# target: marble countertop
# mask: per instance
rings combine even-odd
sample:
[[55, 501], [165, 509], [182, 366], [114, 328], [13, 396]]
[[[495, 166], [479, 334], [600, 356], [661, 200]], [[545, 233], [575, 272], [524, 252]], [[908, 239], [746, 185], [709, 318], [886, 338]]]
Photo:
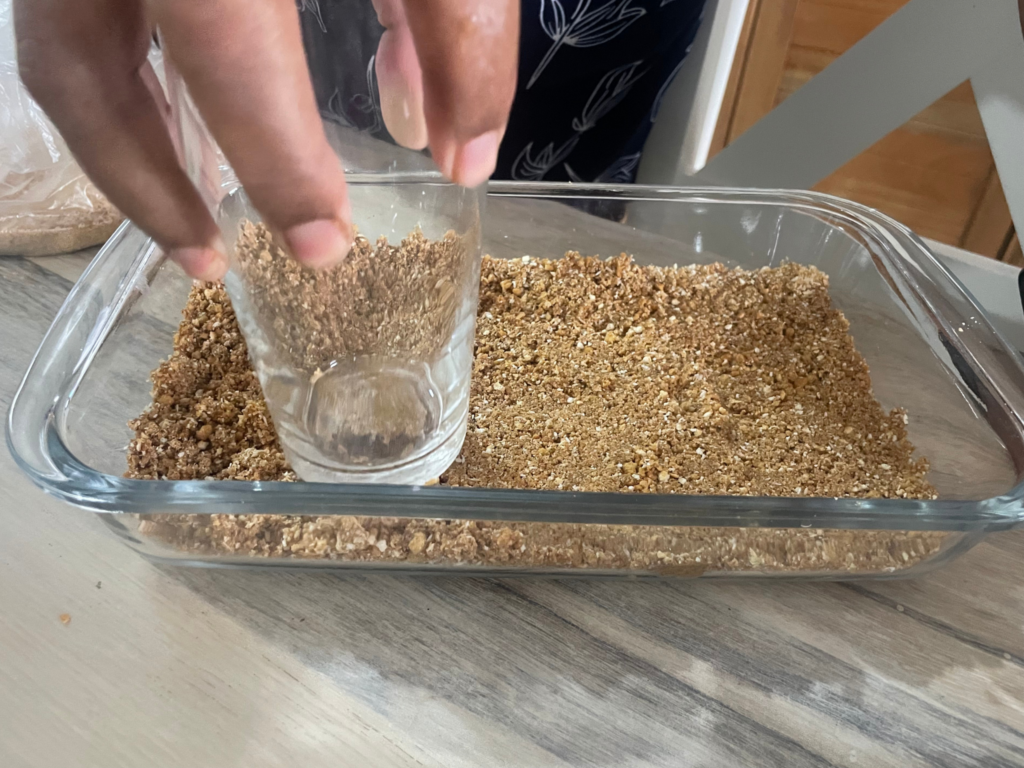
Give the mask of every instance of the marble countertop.
[[[993, 535], [949, 567], [917, 580], [848, 583], [748, 582], [654, 582], [523, 579], [501, 581], [168, 568], [151, 564], [122, 545], [92, 516], [47, 497], [22, 476], [5, 450], [0, 452], [0, 766], [25, 766], [360, 766], [852, 766], [1024, 766], [1024, 530]], [[0, 409], [5, 413], [27, 363], [89, 254], [31, 260], [0, 257]], [[1024, 342], [1012, 269], [949, 252], [949, 263], [987, 305], [1006, 334]]]

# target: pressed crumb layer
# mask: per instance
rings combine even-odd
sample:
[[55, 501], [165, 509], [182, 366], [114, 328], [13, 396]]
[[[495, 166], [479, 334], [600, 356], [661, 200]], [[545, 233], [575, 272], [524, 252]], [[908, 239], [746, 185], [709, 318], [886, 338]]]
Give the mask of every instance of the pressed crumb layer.
[[[558, 260], [484, 258], [468, 431], [462, 453], [438, 482], [448, 486], [646, 493], [935, 499], [924, 459], [914, 459], [904, 411], [885, 412], [872, 395], [867, 365], [856, 350], [844, 316], [830, 304], [827, 277], [815, 269], [792, 264], [749, 272], [716, 265], [675, 268], [639, 267], [625, 255], [606, 260], [570, 253]], [[628, 569], [687, 575], [718, 571], [890, 572], [914, 566], [938, 553], [947, 534], [916, 532], [642, 526], [281, 515], [157, 515], [142, 520], [141, 531], [191, 553], [332, 559], [392, 563], [550, 568]], [[153, 372], [154, 402], [132, 425], [128, 477], [157, 479], [296, 480], [282, 453], [229, 301], [221, 285], [194, 287], [169, 359]]]

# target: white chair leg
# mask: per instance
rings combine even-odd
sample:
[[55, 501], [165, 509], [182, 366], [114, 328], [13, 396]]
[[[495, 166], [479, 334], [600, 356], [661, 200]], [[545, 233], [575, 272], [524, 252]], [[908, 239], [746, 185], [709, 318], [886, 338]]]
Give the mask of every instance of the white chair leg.
[[1019, 29], [1007, 28], [993, 44], [998, 45], [999, 53], [971, 77], [972, 85], [1006, 199], [1018, 233], [1024, 232], [1024, 40]]
[[1016, 0], [912, 0], [715, 157], [696, 175], [688, 178], [680, 174], [672, 181], [681, 184], [715, 184], [769, 188], [809, 188], [870, 146], [986, 66], [998, 52], [992, 45], [1010, 29], [1021, 35]]
[[730, 73], [734, 62], [745, 17], [750, 0], [707, 0], [704, 10], [704, 20], [691, 49], [678, 74], [663, 95], [655, 124], [645, 145], [637, 177], [640, 183], [670, 183], [676, 175], [688, 175], [705, 164], [720, 114]]

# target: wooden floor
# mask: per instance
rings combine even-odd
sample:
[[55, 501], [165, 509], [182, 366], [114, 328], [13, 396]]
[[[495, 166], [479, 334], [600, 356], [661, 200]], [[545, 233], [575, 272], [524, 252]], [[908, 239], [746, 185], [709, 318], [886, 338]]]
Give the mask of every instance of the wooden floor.
[[[921, 235], [993, 257], [1013, 260], [1020, 251], [1012, 249], [1012, 224], [970, 84], [966, 82], [819, 183], [817, 189], [876, 207], [911, 227]], [[715, 145], [724, 147], [897, 10], [907, 0], [753, 0]]]

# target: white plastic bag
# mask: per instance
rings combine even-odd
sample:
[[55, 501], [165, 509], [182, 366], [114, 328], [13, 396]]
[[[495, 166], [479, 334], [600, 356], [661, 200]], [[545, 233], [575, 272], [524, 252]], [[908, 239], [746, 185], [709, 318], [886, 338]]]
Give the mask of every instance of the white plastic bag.
[[25, 89], [18, 76], [11, 0], [0, 0], [0, 255], [43, 255], [73, 251], [106, 241], [123, 217], [86, 178], [53, 125]]

